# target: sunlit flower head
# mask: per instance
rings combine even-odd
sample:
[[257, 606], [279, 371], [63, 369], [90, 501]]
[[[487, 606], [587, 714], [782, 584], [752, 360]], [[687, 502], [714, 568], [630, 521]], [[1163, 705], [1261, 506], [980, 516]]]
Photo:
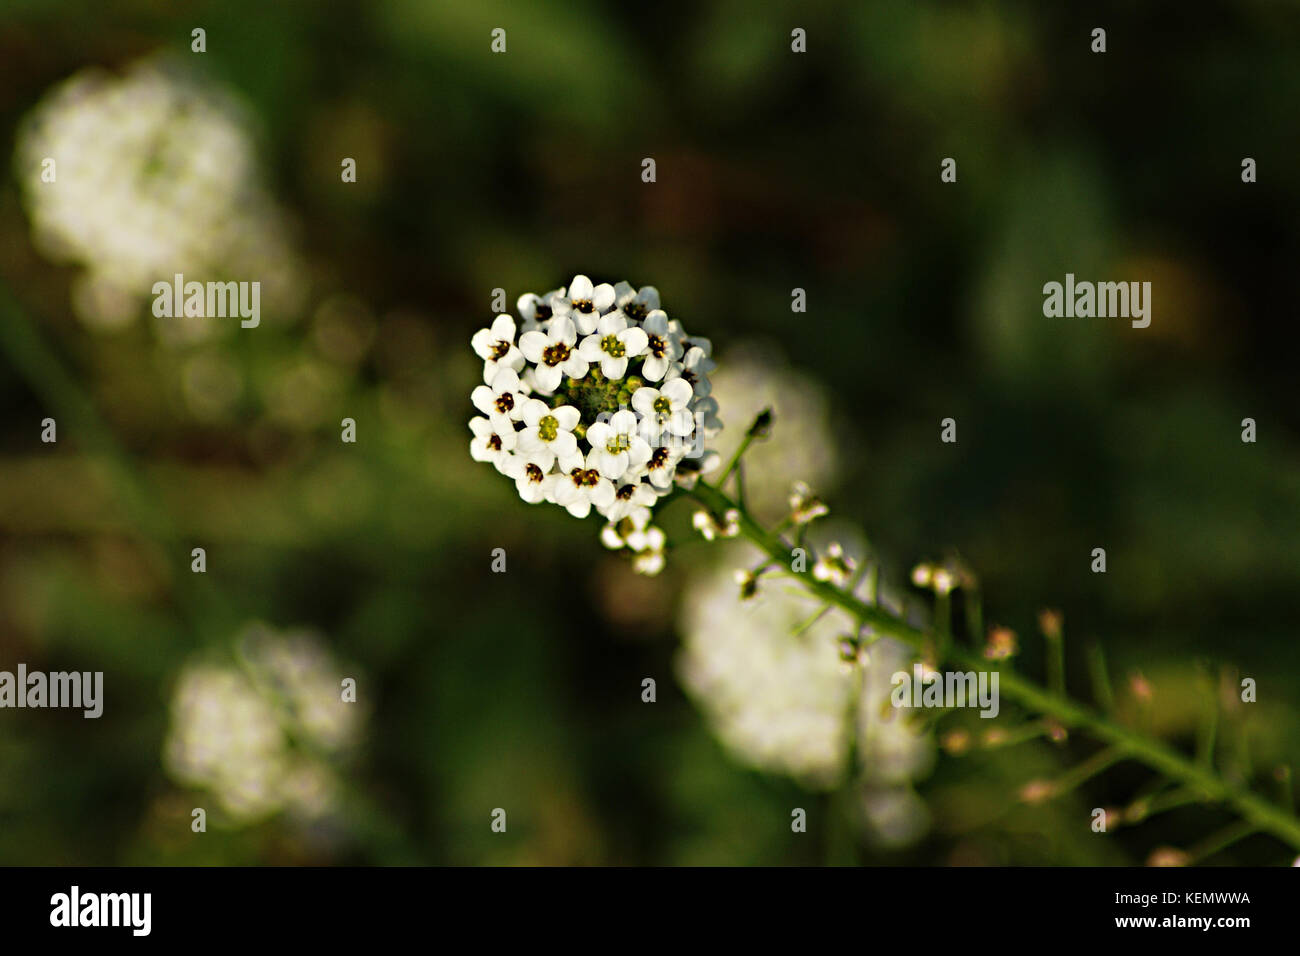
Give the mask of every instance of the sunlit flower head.
[[520, 498], [531, 504], [550, 502], [581, 518], [594, 511], [607, 520], [600, 538], [607, 546], [631, 552], [635, 570], [652, 575], [664, 567], [664, 532], [649, 524], [653, 506], [680, 484], [689, 487], [704, 471], [716, 467], [721, 459], [704, 445], [721, 430], [717, 401], [710, 396], [711, 342], [687, 337], [679, 321], [669, 319], [656, 288], [595, 282], [578, 274], [564, 287], [544, 294], [526, 293], [517, 299], [518, 322], [501, 315], [471, 337], [471, 346], [483, 362], [483, 384], [474, 388], [470, 400], [483, 417], [471, 420], [471, 455], [514, 479]]

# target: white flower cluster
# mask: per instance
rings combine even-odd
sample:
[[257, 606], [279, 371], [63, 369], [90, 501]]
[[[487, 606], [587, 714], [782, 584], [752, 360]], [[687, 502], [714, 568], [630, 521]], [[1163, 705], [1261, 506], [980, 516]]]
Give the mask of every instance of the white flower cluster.
[[830, 789], [840, 784], [852, 769], [845, 764], [848, 747], [853, 743], [862, 812], [876, 840], [898, 846], [917, 839], [927, 826], [924, 806], [911, 784], [928, 772], [933, 759], [933, 742], [910, 718], [909, 710], [891, 706], [892, 675], [911, 666], [909, 648], [884, 637], [861, 652], [856, 667], [844, 662], [843, 637], [856, 631], [853, 620], [836, 608], [820, 615], [818, 601], [775, 580], [761, 587], [737, 588], [735, 568], [752, 568], [765, 557], [747, 542], [727, 544], [716, 565], [693, 577], [685, 595], [679, 623], [684, 643], [675, 664], [682, 686], [707, 716], [716, 734], [733, 754], [749, 765], [790, 776], [811, 789]]
[[709, 339], [692, 337], [661, 308], [659, 292], [651, 285], [637, 289], [626, 283], [594, 285], [587, 276], [576, 275], [568, 286], [542, 295], [525, 294], [517, 301], [518, 320], [503, 314], [473, 336], [471, 346], [484, 363], [483, 384], [474, 389], [470, 399], [482, 415], [471, 420], [471, 454], [514, 480], [521, 498], [530, 503], [551, 502], [584, 519], [593, 509], [608, 520], [601, 539], [610, 548], [626, 547], [636, 553], [636, 570], [653, 574], [663, 566], [664, 535], [650, 524], [652, 507], [678, 483], [688, 483], [717, 464], [717, 455], [706, 452], [703, 443], [721, 430], [708, 374], [716, 368]]
[[341, 674], [328, 652], [308, 633], [279, 634], [259, 625], [249, 625], [237, 642], [238, 664], [206, 660], [189, 664], [180, 675], [172, 703], [172, 719], [163, 757], [168, 770], [181, 783], [210, 791], [221, 808], [237, 821], [251, 821], [285, 808], [306, 819], [319, 818], [335, 806], [338, 781], [332, 761], [353, 744], [362, 723], [358, 704], [341, 700]]
[[[120, 76], [96, 67], [79, 72], [50, 91], [24, 121], [15, 149], [15, 167], [37, 247], [53, 261], [78, 263], [86, 269], [73, 286], [74, 305], [82, 321], [101, 328], [122, 327], [135, 320], [153, 284], [183, 273], [202, 279], [256, 279], [261, 282], [264, 308], [293, 309], [301, 296], [302, 279], [283, 216], [263, 186], [248, 121], [220, 87], [201, 81], [178, 63], [162, 56], [133, 63]], [[214, 326], [209, 322], [181, 320], [157, 324], [163, 340], [203, 338]]]

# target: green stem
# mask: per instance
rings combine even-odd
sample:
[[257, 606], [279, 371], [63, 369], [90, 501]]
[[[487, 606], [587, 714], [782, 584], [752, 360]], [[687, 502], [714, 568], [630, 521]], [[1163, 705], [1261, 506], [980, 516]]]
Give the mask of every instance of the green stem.
[[[1207, 801], [1228, 804], [1245, 820], [1300, 850], [1300, 819], [1249, 790], [1224, 780], [1211, 768], [1198, 764], [1167, 744], [1115, 722], [1066, 697], [1060, 696], [1010, 671], [1000, 671], [1000, 692], [1032, 713], [1048, 715], [1067, 728], [1082, 728], [1099, 740], [1188, 787], [1203, 793]], [[879, 633], [922, 651], [933, 638], [882, 607], [871, 605], [812, 576], [811, 569], [794, 570], [791, 549], [783, 539], [761, 527], [747, 510], [718, 488], [700, 480], [688, 494], [719, 517], [734, 508], [740, 515], [740, 532], [775, 561], [782, 564], [810, 595], [839, 607]], [[951, 646], [946, 660], [965, 669], [981, 670], [991, 664], [979, 654]]]

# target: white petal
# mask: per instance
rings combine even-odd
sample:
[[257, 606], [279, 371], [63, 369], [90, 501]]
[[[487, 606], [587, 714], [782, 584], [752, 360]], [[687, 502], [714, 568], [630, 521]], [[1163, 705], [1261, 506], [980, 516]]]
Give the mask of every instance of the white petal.
[[563, 405], [550, 410], [550, 413], [555, 416], [561, 428], [567, 431], [574, 431], [580, 420], [580, 413], [576, 407], [569, 405]]
[[491, 327], [491, 334], [499, 341], [513, 342], [515, 337], [516, 327], [514, 320], [510, 315], [502, 313], [494, 321]]
[[547, 394], [554, 392], [562, 380], [563, 374], [558, 367], [538, 365], [534, 373], [539, 390]]
[[633, 327], [624, 330], [618, 334], [618, 338], [624, 344], [628, 358], [640, 356], [648, 347], [648, 336], [642, 329]]
[[587, 497], [583, 496], [572, 501], [565, 506], [569, 513], [578, 518], [585, 518], [589, 515], [591, 508], [591, 502]]
[[482, 385], [474, 388], [471, 393], [471, 402], [478, 410], [490, 415], [495, 411], [495, 407], [493, 403], [495, 398], [495, 393], [493, 389], [486, 385]]
[[532, 331], [524, 333], [520, 338], [519, 348], [528, 361], [536, 363], [541, 361], [543, 350], [552, 343], [548, 334], [540, 331]]
[[615, 301], [615, 294], [614, 287], [607, 283], [603, 283], [595, 287], [590, 298], [596, 309], [600, 312], [605, 312], [613, 306]]
[[556, 436], [549, 444], [552, 451], [561, 458], [566, 458], [566, 457], [577, 453], [577, 440], [573, 433], [568, 431], [561, 431]]
[[653, 417], [653, 404], [659, 396], [659, 391], [652, 387], [643, 386], [632, 393], [631, 400], [633, 408], [645, 418]]
[[492, 351], [492, 347], [495, 342], [496, 338], [489, 329], [480, 329], [474, 335], [471, 340], [471, 347], [480, 358], [487, 359], [491, 356]]
[[593, 292], [593, 286], [591, 281], [586, 275], [576, 275], [573, 279], [568, 288], [568, 298], [571, 300], [591, 300]]
[[577, 342], [577, 329], [570, 316], [560, 316], [553, 319], [549, 334], [552, 341], [572, 346]]
[[602, 336], [607, 335], [616, 335], [625, 330], [628, 326], [626, 318], [620, 313], [611, 313], [600, 317], [598, 321], [597, 328], [598, 334]]
[[564, 373], [575, 379], [581, 379], [586, 376], [589, 369], [589, 363], [576, 353], [573, 353], [568, 360], [563, 363], [561, 367]]
[[590, 500], [598, 506], [606, 507], [614, 502], [614, 487], [611, 482], [601, 477], [594, 487], [590, 489]]
[[680, 378], [665, 383], [661, 391], [670, 401], [674, 410], [687, 404], [693, 395], [693, 388], [690, 383]]
[[647, 357], [642, 368], [642, 377], [649, 381], [661, 381], [671, 362], [666, 358], [660, 358], [652, 355]]
[[605, 377], [610, 380], [617, 380], [622, 378], [626, 372], [628, 362], [628, 358], [616, 358], [606, 355], [601, 362], [602, 372]]

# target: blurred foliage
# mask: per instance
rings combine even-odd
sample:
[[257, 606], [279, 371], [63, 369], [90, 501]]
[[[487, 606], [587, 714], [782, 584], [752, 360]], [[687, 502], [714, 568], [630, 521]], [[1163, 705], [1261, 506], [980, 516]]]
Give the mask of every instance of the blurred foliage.
[[[1300, 182], [1294, 174], [1300, 10], [1273, 2], [1056, 5], [1028, 3], [665, 3], [336, 0], [332, 2], [8, 0], [0, 11], [0, 149], [12, 157], [19, 122], [52, 86], [90, 64], [114, 70], [168, 49], [248, 106], [269, 189], [291, 218], [308, 276], [303, 310], [191, 345], [164, 344], [146, 319], [108, 335], [78, 322], [69, 290], [77, 270], [36, 253], [13, 172], [0, 184], [0, 401], [0, 666], [106, 671], [104, 719], [63, 711], [0, 711], [0, 863], [53, 863], [1141, 863], [1155, 844], [1192, 845], [1223, 818], [1193, 807], [1103, 840], [1086, 832], [1087, 810], [1130, 800], [1144, 778], [1124, 765], [1064, 799], [1027, 810], [1014, 797], [1024, 780], [1061, 771], [1089, 751], [1042, 742], [944, 760], [922, 786], [935, 822], [923, 843], [890, 853], [835, 838], [832, 800], [736, 765], [672, 682], [674, 594], [704, 549], [683, 549], [660, 580], [639, 580], [597, 545], [595, 527], [523, 503], [468, 458], [468, 394], [480, 372], [467, 340], [489, 315], [490, 289], [545, 291], [577, 272], [659, 286], [667, 308], [717, 345], [767, 339], [829, 392], [842, 470], [834, 512], [862, 522], [899, 581], [913, 560], [956, 551], [983, 576], [989, 619], [1019, 630], [1030, 667], [1041, 657], [1032, 622], [1045, 604], [1065, 609], [1072, 690], [1085, 694], [1084, 645], [1101, 640], [1119, 678], [1140, 666], [1152, 682], [1162, 731], [1188, 745], [1194, 728], [1196, 662], [1226, 662], [1259, 679], [1261, 704], [1239, 731], [1262, 767], [1299, 759], [1300, 416], [1291, 333]], [[225, 647], [247, 620], [314, 627], [342, 660], [357, 663], [372, 710], [340, 822], [325, 830], [280, 817], [192, 835], [188, 809], [202, 803], [166, 777], [160, 758], [176, 674], [195, 651]], [[1143, 332], [1113, 320], [1044, 320], [1040, 288], [1064, 275], [1153, 281], [1154, 322]], [[209, 415], [187, 398], [187, 382], [234, 372], [239, 400]], [[1281, 862], [1277, 844], [1254, 838], [1215, 858], [1220, 862]], [[809, 808], [809, 834], [789, 833], [792, 806]], [[359, 443], [340, 445], [335, 422], [356, 418]], [[1110, 573], [1090, 575], [1087, 554], [1106, 546]], [[791, 317], [791, 288], [808, 290], [809, 315]], [[945, 416], [960, 422], [956, 447], [936, 440]], [[939, 183], [941, 157], [958, 158], [958, 184]], [[58, 445], [39, 443], [40, 420], [58, 418]], [[189, 574], [189, 550], [207, 548], [207, 575]], [[493, 547], [507, 548], [508, 574], [487, 573]], [[1088, 34], [1105, 25], [1110, 52], [1091, 55]], [[1240, 183], [1241, 157], [1258, 159], [1260, 182]], [[358, 183], [339, 183], [341, 157], [358, 159]], [[1241, 444], [1239, 420], [1258, 419], [1259, 443]], [[489, 31], [507, 28], [508, 54], [490, 54]], [[808, 54], [789, 53], [792, 27], [808, 30]], [[659, 703], [640, 703], [644, 676], [659, 679]], [[192, 27], [207, 29], [207, 53], [188, 52]], [[508, 833], [489, 831], [492, 808], [508, 809]], [[658, 183], [640, 182], [643, 156], [657, 159]]]

